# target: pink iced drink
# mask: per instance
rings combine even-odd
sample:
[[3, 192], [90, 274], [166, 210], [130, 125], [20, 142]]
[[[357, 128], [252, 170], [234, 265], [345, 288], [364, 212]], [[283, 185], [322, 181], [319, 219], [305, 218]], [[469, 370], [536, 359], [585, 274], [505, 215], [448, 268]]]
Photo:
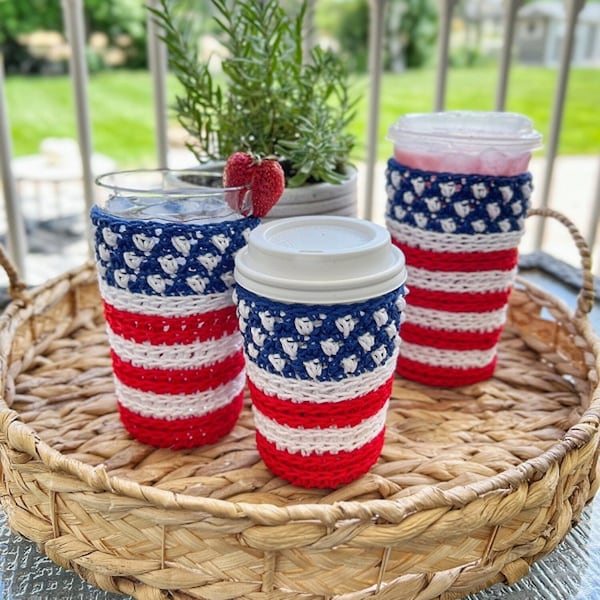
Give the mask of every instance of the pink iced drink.
[[532, 150], [540, 147], [541, 136], [532, 129], [531, 121], [523, 115], [498, 112], [452, 111], [450, 112], [409, 114], [402, 117], [390, 127], [388, 137], [394, 144], [394, 159], [402, 165], [425, 171], [503, 176], [513, 176], [527, 171]]
[[478, 155], [449, 153], [445, 154], [425, 153], [416, 153], [395, 147], [393, 156], [397, 162], [415, 169], [426, 171], [476, 174], [499, 176], [510, 176], [517, 175], [526, 171], [530, 160], [531, 153], [525, 153], [514, 156], [509, 156], [490, 150]]

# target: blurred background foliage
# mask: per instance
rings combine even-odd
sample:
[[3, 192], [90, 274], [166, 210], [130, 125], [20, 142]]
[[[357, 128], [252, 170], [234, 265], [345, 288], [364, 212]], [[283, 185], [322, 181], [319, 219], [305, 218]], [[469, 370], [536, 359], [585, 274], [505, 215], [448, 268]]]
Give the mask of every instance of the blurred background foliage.
[[[5, 70], [9, 73], [33, 74], [54, 73], [65, 73], [67, 68], [67, 56], [59, 52], [53, 56], [51, 49], [60, 44], [60, 36], [54, 36], [50, 33], [62, 33], [64, 28], [60, 2], [44, 0], [1, 0], [0, 5], [0, 48], [4, 55]], [[88, 63], [90, 70], [94, 71], [110, 66], [102, 60], [102, 50], [109, 49], [120, 50], [121, 61], [119, 65], [124, 68], [142, 68], [146, 66], [146, 11], [141, 0], [85, 0], [85, 10], [86, 28], [92, 40], [94, 35], [102, 35], [104, 41], [95, 48], [91, 48], [88, 53]], [[34, 33], [39, 34], [32, 39]]]
[[[105, 68], [140, 68], [146, 65], [146, 11], [141, 0], [85, 0], [86, 29], [91, 40], [101, 34], [105, 36], [105, 44], [92, 43], [88, 58], [90, 69], [96, 71]], [[46, 0], [1, 0], [0, 5], [0, 46], [3, 50], [6, 72], [11, 73], [34, 74], [66, 71], [66, 61], [64, 57], [54, 61], [32, 43], [29, 36], [34, 32], [63, 32], [63, 27], [60, 3]], [[391, 14], [387, 20], [385, 65], [386, 69], [397, 71], [403, 68], [421, 67], [430, 60], [437, 33], [436, 0], [393, 0], [388, 3]], [[366, 70], [368, 34], [368, 0], [318, 0], [315, 19], [319, 38], [323, 37], [346, 55], [351, 69], [361, 72]], [[178, 10], [184, 12], [196, 26], [199, 37], [212, 33], [214, 26], [211, 16], [211, 5], [208, 1], [188, 0], [176, 0]], [[106, 47], [121, 51], [121, 60], [117, 63], [112, 60], [104, 61]], [[282, 0], [281, 4], [291, 11], [298, 10], [299, 0]], [[58, 66], [49, 63], [58, 62]]]

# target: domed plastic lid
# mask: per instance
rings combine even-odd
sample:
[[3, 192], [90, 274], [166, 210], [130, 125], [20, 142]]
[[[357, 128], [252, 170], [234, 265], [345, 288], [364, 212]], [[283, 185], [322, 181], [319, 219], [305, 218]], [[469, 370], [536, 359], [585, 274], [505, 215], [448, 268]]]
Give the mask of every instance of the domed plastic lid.
[[388, 130], [388, 139], [394, 143], [396, 147], [413, 151], [478, 153], [490, 148], [513, 153], [531, 152], [542, 147], [542, 134], [533, 129], [532, 121], [528, 117], [516, 113], [487, 111], [447, 111], [428, 113], [410, 113], [399, 118]]
[[385, 228], [364, 220], [345, 217], [323, 216], [308, 216], [284, 219], [263, 224], [252, 231], [247, 246], [237, 254], [234, 271], [236, 282], [250, 291], [271, 299], [286, 302], [325, 304], [332, 304], [361, 301], [387, 293], [401, 286], [407, 277], [403, 252], [391, 244], [390, 234]]

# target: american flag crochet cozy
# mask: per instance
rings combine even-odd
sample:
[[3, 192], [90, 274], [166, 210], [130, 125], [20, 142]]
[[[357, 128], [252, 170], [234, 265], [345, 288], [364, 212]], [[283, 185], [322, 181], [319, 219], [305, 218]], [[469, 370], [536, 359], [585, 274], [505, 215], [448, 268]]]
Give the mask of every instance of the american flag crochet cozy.
[[154, 446], [180, 448], [214, 443], [233, 428], [242, 407], [245, 379], [242, 343], [232, 298], [234, 255], [246, 242], [252, 228], [259, 224], [259, 219], [249, 218], [208, 224], [161, 222], [118, 218], [94, 206], [91, 215], [100, 291], [103, 300], [120, 416], [125, 428], [140, 441]]
[[515, 278], [518, 260], [518, 245], [523, 233], [525, 218], [532, 190], [532, 176], [528, 173], [506, 177], [427, 172], [406, 167], [391, 158], [386, 173], [387, 205], [386, 222], [393, 241], [405, 254], [410, 292], [407, 297], [406, 321], [403, 325], [398, 371], [404, 377], [430, 385], [445, 386], [459, 386], [484, 380], [492, 376], [497, 360], [497, 344], [505, 321], [508, 298]]
[[318, 305], [279, 302], [258, 296], [238, 285], [235, 294], [247, 361], [248, 383], [252, 400], [258, 450], [268, 468], [277, 475], [297, 485], [310, 488], [333, 488], [351, 481], [365, 473], [378, 459], [383, 445], [386, 415], [398, 353], [400, 318], [404, 303], [402, 288], [370, 300], [350, 304]]

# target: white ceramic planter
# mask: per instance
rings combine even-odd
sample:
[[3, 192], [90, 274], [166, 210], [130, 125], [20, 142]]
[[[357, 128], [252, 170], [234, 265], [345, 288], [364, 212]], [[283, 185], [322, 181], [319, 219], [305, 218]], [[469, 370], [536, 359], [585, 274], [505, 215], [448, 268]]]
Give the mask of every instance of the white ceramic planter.
[[[296, 188], [286, 188], [283, 195], [276, 205], [272, 208], [267, 217], [261, 220], [268, 221], [281, 218], [314, 215], [331, 215], [357, 217], [357, 180], [358, 172], [354, 167], [348, 167], [348, 177], [342, 184], [333, 184], [325, 183], [309, 184]], [[219, 171], [223, 169], [224, 163], [211, 163], [196, 168], [200, 171]]]
[[282, 197], [269, 213], [265, 220], [270, 220], [294, 216], [321, 215], [357, 216], [357, 170], [351, 167], [347, 181], [340, 184], [331, 184], [327, 183], [309, 184], [296, 188], [286, 188]]

